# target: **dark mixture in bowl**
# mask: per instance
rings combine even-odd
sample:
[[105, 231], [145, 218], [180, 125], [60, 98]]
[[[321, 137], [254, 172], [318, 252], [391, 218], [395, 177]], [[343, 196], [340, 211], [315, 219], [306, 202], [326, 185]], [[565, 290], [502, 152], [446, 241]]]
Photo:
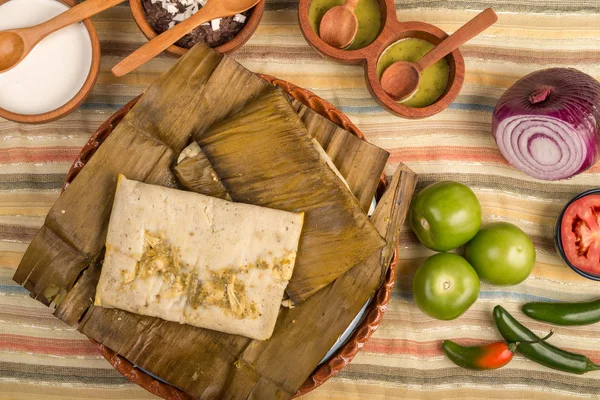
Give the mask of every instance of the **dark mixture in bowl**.
[[[207, 0], [142, 0], [142, 4], [146, 18], [153, 29], [159, 34], [188, 18], [201, 8], [203, 3], [205, 4]], [[216, 47], [225, 44], [234, 38], [242, 29], [244, 25], [248, 14], [251, 11], [234, 16], [212, 21], [201, 25], [175, 43], [178, 47], [189, 48], [201, 41], [205, 43], [210, 47]]]

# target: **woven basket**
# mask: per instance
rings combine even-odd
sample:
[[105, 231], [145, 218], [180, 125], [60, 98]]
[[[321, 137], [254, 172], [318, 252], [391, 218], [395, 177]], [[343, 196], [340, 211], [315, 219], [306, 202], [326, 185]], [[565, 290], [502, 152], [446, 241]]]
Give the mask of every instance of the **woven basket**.
[[[388, 303], [395, 280], [397, 257], [396, 253], [387, 272], [386, 278], [382, 285], [377, 291], [366, 311], [365, 316], [346, 342], [328, 360], [317, 367], [296, 393], [295, 397], [301, 396], [317, 388], [349, 364], [379, 326]], [[193, 397], [174, 387], [158, 380], [136, 367], [126, 359], [103, 345], [92, 340], [97, 346], [103, 355], [117, 371], [130, 380], [152, 393], [165, 399], [174, 400], [189, 400]], [[331, 104], [307, 90], [298, 87], [288, 82], [265, 75], [261, 75], [265, 80], [279, 87], [296, 99], [328, 119], [364, 140], [364, 136], [352, 122], [340, 111]], [[63, 190], [70, 184], [99, 147], [133, 106], [139, 98], [138, 96], [120, 109], [99, 127], [85, 145], [67, 175]], [[385, 175], [382, 175], [377, 191], [377, 198], [381, 197], [387, 186]]]

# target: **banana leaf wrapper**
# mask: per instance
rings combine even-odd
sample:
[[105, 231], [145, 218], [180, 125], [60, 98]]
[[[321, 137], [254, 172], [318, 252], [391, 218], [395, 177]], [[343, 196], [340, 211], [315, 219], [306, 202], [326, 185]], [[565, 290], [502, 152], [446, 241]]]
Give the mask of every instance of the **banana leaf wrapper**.
[[194, 136], [196, 141], [214, 169], [233, 200], [288, 211], [305, 213], [304, 223], [293, 274], [286, 291], [295, 304], [300, 303], [331, 282], [354, 265], [366, 258], [385, 243], [371, 223], [353, 195], [321, 158], [303, 124], [281, 90], [273, 87], [232, 117], [212, 127], [203, 134]]
[[366, 141], [361, 139], [322, 116], [297, 100], [293, 100], [292, 104], [301, 118], [311, 136], [322, 146], [346, 181], [365, 212], [369, 210], [381, 176], [389, 156], [388, 152]]
[[207, 399], [287, 399], [292, 397], [354, 318], [364, 304], [381, 284], [394, 253], [416, 183], [416, 175], [402, 165], [395, 173], [390, 186], [376, 207], [372, 220], [379, 233], [386, 238], [386, 245], [352, 268], [330, 284], [293, 309], [281, 309], [273, 336], [267, 341], [258, 341], [132, 314], [118, 310], [93, 307], [79, 326], [82, 332], [116, 351], [133, 363], [156, 375], [196, 397]]
[[[334, 168], [348, 186], [365, 212], [369, 211], [380, 179], [390, 153], [358, 137], [327, 119], [297, 100], [290, 96], [286, 96], [302, 120], [312, 138], [317, 141], [320, 146], [327, 155]], [[188, 189], [205, 195], [203, 187], [222, 184], [204, 154], [199, 154], [181, 161], [174, 169], [177, 179]], [[228, 199], [223, 192], [215, 194], [216, 197]]]

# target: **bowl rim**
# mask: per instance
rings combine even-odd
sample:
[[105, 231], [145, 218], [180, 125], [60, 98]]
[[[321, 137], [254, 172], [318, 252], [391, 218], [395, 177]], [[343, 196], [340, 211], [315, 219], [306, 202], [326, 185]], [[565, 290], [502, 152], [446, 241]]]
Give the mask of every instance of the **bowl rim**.
[[[244, 26], [231, 40], [220, 46], [212, 48], [217, 52], [223, 54], [233, 52], [246, 43], [255, 32], [259, 25], [265, 10], [266, 0], [260, 0], [258, 4], [251, 9], [251, 13]], [[142, 4], [142, 0], [129, 0], [130, 10], [137, 25], [147, 39], [151, 40], [159, 35], [151, 26], [145, 16]], [[180, 56], [186, 53], [188, 49], [173, 44], [165, 50], [172, 55]]]
[[564, 214], [571, 204], [572, 204], [576, 201], [593, 194], [600, 194], [600, 188], [596, 188], [585, 191], [577, 195], [570, 200], [564, 207], [558, 217], [555, 227], [555, 244], [559, 254], [563, 260], [573, 271], [582, 276], [588, 279], [596, 281], [600, 281], [600, 275], [596, 275], [583, 271], [572, 264], [568, 259], [564, 251], [562, 244], [562, 238], [561, 229], [562, 221]]
[[[101, 58], [101, 47], [97, 32], [90, 18], [82, 21], [88, 32], [90, 38], [92, 53], [90, 69], [87, 77], [79, 91], [67, 102], [63, 105], [51, 111], [39, 114], [22, 114], [9, 111], [0, 107], [0, 117], [14, 122], [32, 124], [41, 124], [57, 120], [75, 111], [84, 102], [91, 92], [97, 80], [99, 73]], [[56, 0], [71, 8], [78, 4], [76, 0]], [[0, 0], [0, 6], [6, 3], [11, 0]]]

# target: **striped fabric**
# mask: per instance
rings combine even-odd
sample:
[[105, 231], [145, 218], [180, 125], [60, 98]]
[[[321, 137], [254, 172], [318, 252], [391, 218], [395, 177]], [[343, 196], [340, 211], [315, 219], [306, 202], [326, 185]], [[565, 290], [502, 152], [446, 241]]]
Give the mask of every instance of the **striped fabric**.
[[[348, 368], [306, 398], [313, 399], [560, 399], [598, 398], [600, 394], [600, 372], [577, 377], [546, 369], [519, 356], [507, 367], [494, 372], [466, 372], [449, 363], [440, 350], [441, 339], [458, 338], [463, 343], [477, 343], [501, 339], [492, 324], [491, 309], [500, 303], [520, 318], [519, 306], [526, 300], [582, 300], [600, 296], [599, 284], [579, 277], [560, 262], [553, 248], [553, 221], [567, 200], [583, 190], [600, 186], [600, 165], [569, 181], [554, 183], [536, 181], [510, 167], [498, 152], [490, 134], [491, 111], [502, 92], [520, 77], [533, 70], [553, 66], [572, 66], [600, 79], [600, 0], [403, 0], [397, 2], [398, 19], [428, 21], [451, 33], [483, 7], [493, 6], [500, 16], [498, 23], [462, 48], [467, 67], [466, 83], [458, 99], [447, 111], [423, 121], [402, 120], [383, 111], [368, 95], [360, 67], [342, 65], [320, 58], [304, 41], [297, 24], [296, 0], [268, 0], [268, 10], [255, 37], [233, 56], [251, 70], [270, 74], [310, 89], [345, 111], [371, 141], [393, 153], [386, 172], [391, 173], [399, 162], [404, 162], [421, 175], [420, 186], [445, 178], [464, 182], [474, 189], [482, 203], [485, 221], [506, 220], [517, 224], [534, 239], [539, 260], [531, 278], [514, 288], [499, 288], [483, 284], [480, 299], [464, 316], [452, 322], [439, 322], [426, 317], [412, 304], [410, 286], [415, 267], [429, 254], [407, 229], [403, 230], [398, 280], [383, 323], [373, 338]], [[28, 297], [27, 292], [10, 280], [27, 246], [59, 192], [68, 167], [92, 132], [112, 113], [143, 90], [175, 60], [164, 54], [126, 77], [117, 80], [108, 71], [113, 64], [146, 41], [132, 20], [128, 6], [122, 4], [94, 19], [103, 47], [102, 69], [95, 90], [79, 111], [55, 123], [37, 126], [0, 121], [0, 399], [148, 399], [155, 398], [117, 374], [82, 335], [57, 320], [46, 307]], [[600, 363], [600, 325], [557, 329], [552, 343], [589, 355], [595, 361]], [[548, 326], [528, 320], [528, 325], [539, 334], [548, 332]]]

